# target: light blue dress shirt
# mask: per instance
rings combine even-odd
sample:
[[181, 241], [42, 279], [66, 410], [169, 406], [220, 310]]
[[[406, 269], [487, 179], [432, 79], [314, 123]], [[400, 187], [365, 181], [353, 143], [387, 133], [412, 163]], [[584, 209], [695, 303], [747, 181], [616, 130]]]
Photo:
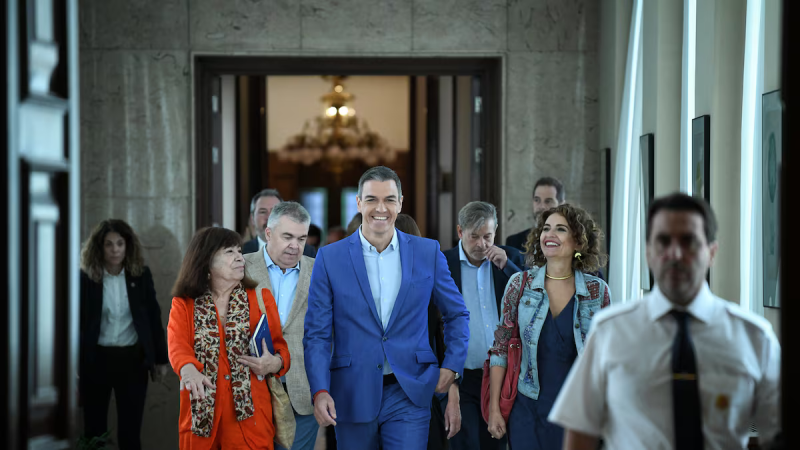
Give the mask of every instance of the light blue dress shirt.
[[494, 333], [499, 322], [499, 317], [491, 268], [492, 262], [485, 258], [478, 267], [474, 265], [467, 258], [460, 239], [458, 244], [461, 273], [461, 292], [470, 315], [469, 327], [470, 335], [465, 369], [481, 369], [488, 356], [488, 350], [492, 347], [494, 340]]
[[[402, 270], [398, 237], [395, 231], [388, 247], [379, 253], [374, 246], [365, 239], [359, 227], [358, 231], [362, 246], [362, 251], [371, 291], [384, 331], [389, 322], [396, 299], [400, 289], [402, 278]], [[384, 374], [393, 373], [386, 358], [385, 358], [383, 370]]]
[[268, 271], [272, 288], [272, 293], [275, 298], [277, 304], [281, 325], [283, 327], [290, 313], [299, 279], [300, 265], [299, 261], [295, 267], [289, 268], [284, 272], [277, 264], [273, 262], [267, 252], [266, 246], [263, 250], [265, 261]]

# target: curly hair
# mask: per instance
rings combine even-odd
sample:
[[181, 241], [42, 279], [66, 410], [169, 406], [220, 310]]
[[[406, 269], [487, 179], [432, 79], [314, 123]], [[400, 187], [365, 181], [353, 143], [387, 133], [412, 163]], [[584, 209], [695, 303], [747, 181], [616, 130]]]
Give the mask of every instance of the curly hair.
[[94, 281], [99, 283], [103, 280], [104, 262], [104, 239], [109, 232], [117, 232], [125, 241], [125, 257], [122, 264], [127, 274], [139, 276], [143, 273], [144, 267], [141, 245], [137, 236], [129, 224], [119, 219], [107, 219], [97, 225], [83, 245], [81, 252], [81, 269]]
[[588, 212], [581, 208], [570, 204], [563, 204], [543, 212], [535, 228], [531, 230], [524, 246], [526, 258], [526, 264], [531, 267], [535, 266], [540, 267], [546, 263], [546, 259], [542, 251], [540, 240], [543, 228], [548, 218], [554, 214], [559, 214], [566, 219], [577, 247], [577, 251], [581, 253], [581, 259], [573, 258], [573, 269], [586, 273], [595, 272], [607, 263], [608, 256], [602, 252], [600, 244], [604, 238], [603, 232]]

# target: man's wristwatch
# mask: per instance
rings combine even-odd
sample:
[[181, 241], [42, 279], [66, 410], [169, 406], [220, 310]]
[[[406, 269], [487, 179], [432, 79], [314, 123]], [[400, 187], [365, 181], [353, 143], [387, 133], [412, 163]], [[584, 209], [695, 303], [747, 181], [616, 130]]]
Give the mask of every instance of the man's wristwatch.
[[[461, 375], [457, 372], [453, 371], [454, 375], [455, 375], [454, 380], [457, 381], [461, 378]], [[447, 370], [451, 370], [451, 371], [453, 370], [449, 369]]]

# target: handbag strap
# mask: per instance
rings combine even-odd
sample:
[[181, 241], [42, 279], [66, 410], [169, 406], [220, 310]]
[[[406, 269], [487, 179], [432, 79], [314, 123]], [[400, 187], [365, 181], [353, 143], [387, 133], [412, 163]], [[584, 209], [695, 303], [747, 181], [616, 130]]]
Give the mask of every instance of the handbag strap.
[[[524, 292], [524, 289], [527, 283], [528, 272], [527, 270], [523, 272], [521, 285], [520, 287], [519, 294], [516, 300], [516, 306], [518, 312], [519, 305]], [[520, 337], [518, 320], [515, 321], [512, 329], [512, 339]], [[517, 318], [519, 313], [517, 312]]]

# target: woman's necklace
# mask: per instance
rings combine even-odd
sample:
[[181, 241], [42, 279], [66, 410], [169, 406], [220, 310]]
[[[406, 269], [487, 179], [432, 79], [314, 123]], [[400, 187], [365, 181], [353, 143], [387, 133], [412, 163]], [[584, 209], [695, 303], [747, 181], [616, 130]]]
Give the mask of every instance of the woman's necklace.
[[565, 280], [570, 278], [573, 277], [574, 273], [570, 273], [568, 276], [562, 277], [555, 277], [550, 275], [546, 273], [547, 274], [545, 274], [547, 278], [555, 280]]

